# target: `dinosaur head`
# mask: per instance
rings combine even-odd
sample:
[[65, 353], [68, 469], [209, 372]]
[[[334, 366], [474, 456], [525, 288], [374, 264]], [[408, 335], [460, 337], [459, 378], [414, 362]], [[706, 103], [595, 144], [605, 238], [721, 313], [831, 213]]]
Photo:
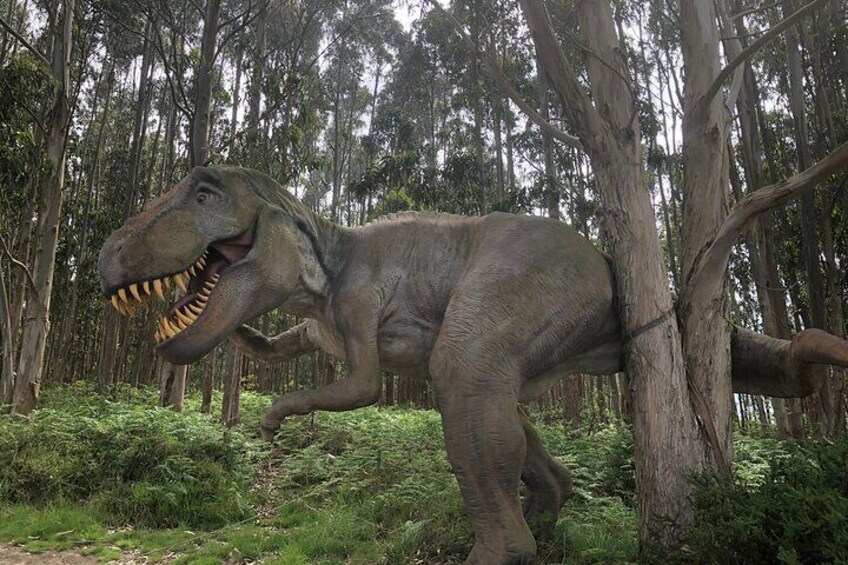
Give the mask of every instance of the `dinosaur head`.
[[172, 363], [185, 364], [198, 360], [243, 323], [280, 305], [297, 287], [300, 263], [293, 216], [274, 203], [274, 196], [281, 187], [268, 177], [256, 172], [233, 167], [203, 168], [199, 167], [110, 235], [102, 247], [99, 262], [102, 289], [105, 296], [122, 315], [133, 315], [136, 307], [146, 308], [157, 297], [168, 304], [152, 331], [160, 354]]

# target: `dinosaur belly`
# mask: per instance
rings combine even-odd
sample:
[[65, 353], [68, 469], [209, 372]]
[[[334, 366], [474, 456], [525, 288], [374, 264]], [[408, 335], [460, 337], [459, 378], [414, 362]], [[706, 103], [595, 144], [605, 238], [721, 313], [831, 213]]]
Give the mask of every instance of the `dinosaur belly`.
[[436, 335], [432, 329], [418, 326], [407, 326], [394, 328], [381, 328], [378, 337], [379, 356], [382, 368], [405, 376], [416, 377], [426, 377], [429, 358]]

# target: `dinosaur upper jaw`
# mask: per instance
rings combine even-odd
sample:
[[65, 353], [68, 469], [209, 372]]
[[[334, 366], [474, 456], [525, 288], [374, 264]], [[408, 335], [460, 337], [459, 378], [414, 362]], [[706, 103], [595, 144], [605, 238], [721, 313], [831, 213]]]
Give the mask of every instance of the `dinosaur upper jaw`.
[[[156, 298], [169, 305], [162, 315], [158, 317], [153, 335], [159, 349], [175, 340], [179, 340], [184, 332], [201, 328], [214, 333], [215, 327], [209, 320], [210, 305], [227, 299], [218, 287], [223, 281], [233, 275], [233, 269], [245, 260], [253, 247], [256, 224], [239, 235], [210, 243], [200, 256], [193, 260], [181, 271], [139, 280], [129, 281], [121, 287], [108, 290], [106, 294], [111, 303], [123, 316], [134, 316], [136, 307], [148, 309]], [[181, 296], [175, 302], [171, 300], [173, 293], [176, 288]]]

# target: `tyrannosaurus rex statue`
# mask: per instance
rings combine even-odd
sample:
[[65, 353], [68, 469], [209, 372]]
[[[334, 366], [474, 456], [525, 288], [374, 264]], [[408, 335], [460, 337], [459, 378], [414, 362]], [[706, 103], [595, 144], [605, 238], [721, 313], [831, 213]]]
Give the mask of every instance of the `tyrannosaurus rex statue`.
[[[526, 519], [547, 513], [556, 516], [571, 482], [568, 472], [547, 453], [517, 403], [540, 395], [554, 380], [570, 373], [608, 374], [621, 370], [621, 343], [611, 270], [606, 257], [566, 224], [552, 220], [499, 213], [473, 218], [439, 214], [396, 214], [355, 229], [342, 228], [316, 216], [269, 177], [254, 171], [231, 167], [198, 168], [110, 236], [100, 252], [102, 291], [124, 315], [174, 284], [186, 294], [160, 319], [155, 334], [157, 352], [176, 365], [194, 362], [231, 334], [249, 354], [266, 360], [320, 347], [348, 363], [349, 376], [320, 389], [286, 394], [275, 403], [261, 423], [265, 435], [272, 433], [286, 416], [321, 410], [347, 410], [375, 403], [381, 394], [381, 370], [431, 379], [443, 425], [446, 447], [476, 536], [468, 563], [487, 564], [532, 562], [537, 548]], [[846, 342], [811, 329], [786, 342], [739, 329], [733, 333], [733, 390], [779, 396], [803, 396], [816, 389], [823, 378], [823, 364], [848, 365]], [[272, 341], [241, 325], [274, 307], [309, 319]], [[523, 507], [519, 498], [519, 480], [529, 488]]]

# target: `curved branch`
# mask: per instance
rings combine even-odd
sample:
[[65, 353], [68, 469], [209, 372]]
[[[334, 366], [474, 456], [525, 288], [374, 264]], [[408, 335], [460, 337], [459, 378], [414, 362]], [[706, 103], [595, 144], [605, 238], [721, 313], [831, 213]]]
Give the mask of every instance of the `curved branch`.
[[553, 137], [572, 147], [583, 148], [579, 138], [566, 133], [553, 125], [531, 106], [524, 98], [512, 85], [495, 59], [485, 51], [474, 41], [456, 18], [442, 7], [437, 0], [430, 0], [431, 4], [443, 15], [448, 18], [455, 30], [468, 45], [472, 49], [478, 52], [490, 76], [503, 91], [530, 120]]
[[721, 89], [724, 83], [737, 67], [743, 63], [754, 53], [773, 40], [788, 27], [826, 2], [828, 0], [814, 0], [812, 1], [767, 30], [764, 34], [741, 52], [729, 63], [722, 69], [709, 89], [699, 103], [705, 106], [709, 105]]
[[2, 250], [12, 264], [22, 269], [26, 276], [31, 290], [36, 297], [39, 295], [38, 290], [30, 270], [24, 263], [14, 257], [10, 251], [4, 239], [0, 235], [0, 246], [2, 246]]
[[51, 64], [47, 57], [40, 52], [32, 45], [7, 22], [6, 22], [4, 18], [0, 17], [0, 27], [2, 27], [43, 63], [49, 68]]
[[583, 90], [552, 29], [548, 12], [543, 0], [521, 0], [520, 3], [537, 49], [538, 58], [547, 72], [563, 107], [573, 125], [580, 133], [580, 137], [584, 144], [591, 141], [594, 147], [585, 147], [585, 149], [596, 153], [603, 150], [600, 140], [605, 138], [601, 116], [589, 97]]
[[814, 165], [786, 180], [760, 189], [741, 199], [725, 219], [710, 247], [700, 257], [687, 286], [685, 295], [689, 301], [698, 295], [713, 296], [712, 290], [704, 287], [721, 284], [729, 259], [731, 250], [737, 239], [758, 215], [796, 199], [833, 174], [848, 168], [848, 142], [845, 142]]

